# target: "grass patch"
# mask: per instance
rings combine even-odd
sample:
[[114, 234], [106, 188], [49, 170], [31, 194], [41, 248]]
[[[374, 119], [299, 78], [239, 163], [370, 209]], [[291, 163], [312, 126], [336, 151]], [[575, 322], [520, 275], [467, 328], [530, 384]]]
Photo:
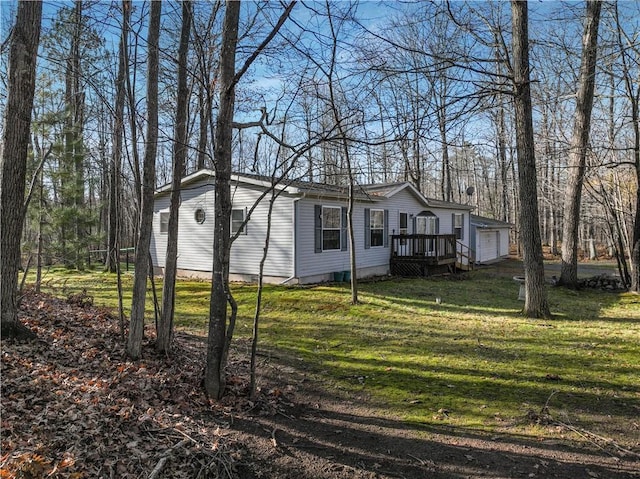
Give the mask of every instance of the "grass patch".
[[[361, 305], [350, 306], [350, 291], [345, 285], [320, 285], [312, 287], [266, 286], [263, 299], [261, 346], [313, 375], [338, 394], [367, 397], [370, 404], [417, 423], [473, 428], [489, 432], [505, 430], [537, 435], [554, 433], [523, 421], [529, 409], [538, 413], [548, 400], [553, 415], [586, 427], [593, 426], [627, 444], [638, 442], [640, 432], [628, 426], [640, 413], [640, 295], [549, 289], [549, 299], [555, 319], [542, 321], [521, 317], [522, 302], [517, 301], [518, 286], [510, 277], [490, 269], [469, 274], [465, 280], [427, 279], [398, 279], [360, 284]], [[86, 288], [97, 304], [117, 307], [115, 275], [93, 271], [77, 273], [51, 269], [44, 278], [45, 290], [62, 296]], [[206, 336], [210, 284], [205, 281], [178, 281], [176, 327]], [[236, 284], [232, 290], [240, 306], [236, 337], [250, 337], [256, 286]], [[124, 274], [125, 305], [130, 308], [132, 275]], [[146, 305], [151, 319], [152, 307], [149, 300]]]

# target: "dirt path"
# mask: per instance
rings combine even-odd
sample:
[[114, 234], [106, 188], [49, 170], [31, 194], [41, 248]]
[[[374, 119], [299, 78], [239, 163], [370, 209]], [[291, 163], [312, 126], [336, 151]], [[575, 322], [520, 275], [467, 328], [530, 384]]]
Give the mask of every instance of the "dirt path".
[[474, 478], [479, 477], [502, 478], [640, 478], [640, 459], [621, 459], [599, 449], [565, 441], [538, 440], [506, 434], [488, 435], [478, 431], [441, 427], [423, 427], [409, 424], [368, 409], [361, 404], [347, 401], [334, 402], [329, 400], [299, 408], [290, 414], [279, 413], [274, 416], [244, 418], [234, 421], [233, 428], [251, 448], [256, 469], [246, 476], [296, 479], [327, 478]]

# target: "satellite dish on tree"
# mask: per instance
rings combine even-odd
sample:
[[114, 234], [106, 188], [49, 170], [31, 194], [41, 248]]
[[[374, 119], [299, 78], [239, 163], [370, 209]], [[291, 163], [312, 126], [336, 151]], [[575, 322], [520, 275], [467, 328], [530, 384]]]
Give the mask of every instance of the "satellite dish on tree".
[[475, 191], [473, 186], [469, 186], [466, 190], [466, 194], [469, 196], [472, 196], [474, 194], [474, 190]]

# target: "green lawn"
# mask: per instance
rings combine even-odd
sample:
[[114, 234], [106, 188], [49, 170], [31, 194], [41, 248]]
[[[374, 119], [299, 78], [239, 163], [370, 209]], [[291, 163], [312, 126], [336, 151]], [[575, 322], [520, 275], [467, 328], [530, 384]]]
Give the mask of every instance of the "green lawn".
[[[367, 397], [371, 406], [381, 408], [414, 422], [474, 428], [490, 433], [506, 429], [522, 433], [553, 434], [549, 430], [525, 422], [528, 410], [539, 412], [548, 400], [553, 417], [618, 437], [614, 439], [627, 443], [640, 440], [638, 430], [627, 426], [640, 415], [640, 295], [549, 289], [549, 298], [555, 318], [551, 320], [530, 320], [519, 315], [522, 303], [517, 300], [518, 286], [509, 276], [489, 269], [470, 273], [464, 280], [434, 279], [398, 279], [360, 284], [360, 305], [350, 306], [350, 291], [346, 285], [320, 285], [312, 287], [265, 286], [260, 346], [308, 373], [340, 395]], [[97, 304], [116, 306], [115, 276], [103, 273], [54, 270], [45, 275], [43, 289], [62, 296], [86, 288]], [[205, 336], [209, 301], [209, 282], [178, 281], [176, 327]], [[233, 285], [233, 293], [240, 306], [236, 337], [250, 337], [256, 290], [255, 285]], [[131, 274], [124, 275], [125, 305], [130, 307]]]

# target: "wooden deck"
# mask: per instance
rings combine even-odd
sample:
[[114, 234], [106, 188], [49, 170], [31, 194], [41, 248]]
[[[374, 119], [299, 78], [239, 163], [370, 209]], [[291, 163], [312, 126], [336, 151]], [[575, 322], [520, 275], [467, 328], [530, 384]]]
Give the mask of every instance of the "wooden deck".
[[427, 276], [435, 273], [455, 270], [457, 255], [456, 238], [454, 234], [436, 235], [391, 235], [391, 251], [390, 266], [391, 274], [402, 276]]

